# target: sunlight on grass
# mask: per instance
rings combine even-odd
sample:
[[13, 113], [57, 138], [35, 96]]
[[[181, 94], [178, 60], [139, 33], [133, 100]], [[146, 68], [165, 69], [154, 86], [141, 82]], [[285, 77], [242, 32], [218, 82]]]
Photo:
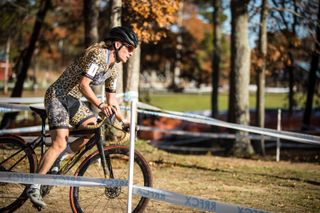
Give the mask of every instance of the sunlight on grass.
[[[210, 103], [211, 99], [210, 94], [184, 94], [168, 93], [163, 94], [150, 94], [150, 104], [158, 107], [164, 109], [178, 111], [189, 111], [208, 110], [212, 107]], [[287, 94], [277, 94], [271, 93], [273, 94], [266, 94], [265, 100], [266, 108], [285, 108], [287, 105]], [[228, 106], [228, 94], [219, 94], [219, 110], [227, 110]], [[250, 94], [250, 108], [255, 108], [255, 94]]]

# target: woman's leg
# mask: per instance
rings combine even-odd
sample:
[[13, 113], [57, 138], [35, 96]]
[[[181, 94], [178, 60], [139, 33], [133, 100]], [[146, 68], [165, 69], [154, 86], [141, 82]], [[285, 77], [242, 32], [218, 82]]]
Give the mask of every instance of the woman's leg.
[[[69, 145], [72, 151], [75, 152], [76, 152], [82, 148], [89, 140], [92, 136], [93, 135], [89, 135], [78, 138]], [[96, 117], [91, 117], [83, 122], [79, 127], [80, 129], [84, 128], [88, 125], [96, 124], [97, 120]]]
[[58, 157], [62, 151], [64, 151], [67, 146], [67, 144], [69, 133], [69, 129], [55, 129], [50, 132], [50, 133], [52, 140], [52, 144], [45, 153], [40, 162], [39, 170], [38, 171], [39, 174], [46, 174], [50, 169], [55, 161]]
[[[38, 173], [41, 174], [46, 174], [52, 166], [55, 161], [58, 157], [61, 152], [65, 149], [67, 145], [67, 141], [69, 133], [69, 129], [55, 129], [50, 132], [52, 140], [52, 144], [45, 153], [40, 162]], [[27, 192], [28, 196], [33, 204], [39, 209], [47, 207], [46, 206], [46, 205], [42, 198], [40, 190], [41, 185], [39, 184], [32, 184], [28, 190]]]

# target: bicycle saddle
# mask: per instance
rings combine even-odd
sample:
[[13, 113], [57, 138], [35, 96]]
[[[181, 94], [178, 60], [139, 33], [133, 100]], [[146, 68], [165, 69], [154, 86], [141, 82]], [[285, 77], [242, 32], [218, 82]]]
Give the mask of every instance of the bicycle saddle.
[[39, 115], [41, 115], [39, 116], [43, 119], [46, 119], [47, 117], [46, 110], [44, 108], [40, 107], [36, 107], [30, 106], [30, 108], [31, 110]]

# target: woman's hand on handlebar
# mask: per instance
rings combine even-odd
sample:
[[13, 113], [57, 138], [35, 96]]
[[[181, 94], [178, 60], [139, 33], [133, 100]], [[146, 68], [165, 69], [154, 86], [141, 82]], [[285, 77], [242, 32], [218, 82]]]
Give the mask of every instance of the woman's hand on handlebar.
[[108, 105], [104, 103], [103, 103], [99, 105], [99, 109], [108, 117], [113, 116], [111, 115], [116, 114], [116, 116], [118, 112], [116, 107], [114, 106]]
[[[103, 103], [99, 105], [99, 109], [108, 117], [111, 117], [112, 115], [116, 115], [117, 118], [119, 114], [117, 107]], [[122, 126], [122, 129], [127, 132], [131, 131], [130, 130], [130, 123], [126, 120], [121, 120], [120, 122]], [[122, 117], [118, 118], [118, 119], [122, 119], [120, 118]]]

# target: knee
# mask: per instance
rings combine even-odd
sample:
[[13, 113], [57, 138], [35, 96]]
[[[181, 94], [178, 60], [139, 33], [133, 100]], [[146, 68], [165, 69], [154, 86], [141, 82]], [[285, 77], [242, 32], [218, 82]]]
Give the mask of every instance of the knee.
[[67, 140], [63, 139], [56, 138], [55, 142], [54, 140], [52, 146], [51, 146], [55, 151], [60, 153], [61, 152], [66, 149], [67, 145]]

